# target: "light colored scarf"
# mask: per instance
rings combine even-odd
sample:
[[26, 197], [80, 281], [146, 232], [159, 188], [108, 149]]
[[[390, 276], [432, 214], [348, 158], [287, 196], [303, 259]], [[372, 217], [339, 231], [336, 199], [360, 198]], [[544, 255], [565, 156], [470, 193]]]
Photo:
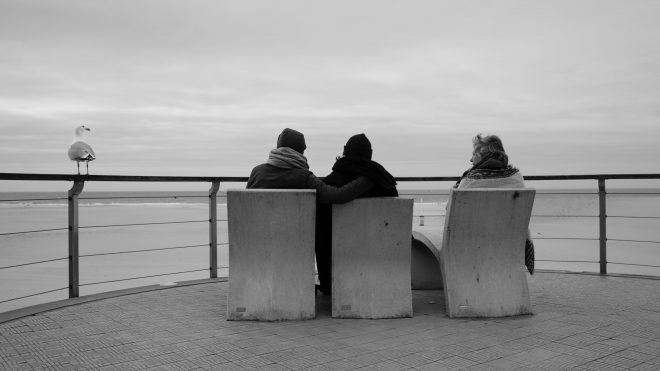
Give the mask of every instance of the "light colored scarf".
[[268, 157], [267, 164], [280, 168], [289, 169], [309, 169], [306, 157], [294, 150], [288, 147], [282, 147], [271, 150]]

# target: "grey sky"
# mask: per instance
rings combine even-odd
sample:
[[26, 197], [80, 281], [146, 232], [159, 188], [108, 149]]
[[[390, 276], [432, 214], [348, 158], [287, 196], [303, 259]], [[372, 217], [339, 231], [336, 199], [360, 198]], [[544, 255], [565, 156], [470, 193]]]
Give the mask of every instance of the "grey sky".
[[0, 172], [75, 173], [75, 165], [65, 156], [76, 126], [83, 123], [92, 128], [90, 141], [99, 158], [89, 166], [94, 174], [156, 175], [247, 176], [254, 165], [264, 162], [280, 131], [286, 126], [304, 132], [308, 143], [307, 155], [313, 172], [324, 177], [349, 136], [363, 131], [373, 141], [374, 157], [396, 176], [458, 176], [467, 166], [475, 133], [500, 134], [511, 160], [524, 174], [657, 173], [660, 100], [660, 2], [631, 0], [505, 1], [242, 1], [89, 1], [0, 0]]

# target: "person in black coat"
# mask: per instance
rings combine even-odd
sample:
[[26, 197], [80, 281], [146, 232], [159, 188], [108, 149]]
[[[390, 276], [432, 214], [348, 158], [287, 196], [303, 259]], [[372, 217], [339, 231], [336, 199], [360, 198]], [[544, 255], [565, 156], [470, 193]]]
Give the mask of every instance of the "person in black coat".
[[277, 148], [270, 151], [267, 162], [254, 167], [247, 182], [247, 188], [266, 189], [315, 189], [318, 202], [327, 204], [348, 202], [372, 188], [373, 182], [366, 177], [356, 177], [338, 187], [333, 186], [323, 182], [310, 171], [307, 159], [303, 154], [306, 148], [304, 134], [286, 127], [277, 138]]
[[[372, 149], [370, 141], [365, 134], [358, 134], [351, 137], [344, 146], [343, 157], [338, 157], [332, 169], [332, 173], [323, 179], [324, 183], [337, 187], [341, 187], [361, 177], [367, 178], [374, 183], [372, 187], [358, 196], [358, 198], [373, 197], [394, 197], [398, 196], [395, 179], [383, 166], [372, 160]], [[315, 252], [319, 281], [317, 289], [325, 295], [331, 295], [332, 269], [332, 209], [331, 205], [318, 204], [317, 209], [316, 234]]]

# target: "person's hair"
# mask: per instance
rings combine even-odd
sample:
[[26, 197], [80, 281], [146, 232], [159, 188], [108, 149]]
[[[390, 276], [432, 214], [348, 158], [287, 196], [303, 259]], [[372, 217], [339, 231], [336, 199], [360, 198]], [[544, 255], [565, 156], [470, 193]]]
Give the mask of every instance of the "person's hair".
[[482, 134], [478, 134], [472, 139], [474, 148], [482, 159], [488, 157], [503, 161], [508, 163], [508, 156], [505, 152], [501, 139], [495, 135], [482, 136]]

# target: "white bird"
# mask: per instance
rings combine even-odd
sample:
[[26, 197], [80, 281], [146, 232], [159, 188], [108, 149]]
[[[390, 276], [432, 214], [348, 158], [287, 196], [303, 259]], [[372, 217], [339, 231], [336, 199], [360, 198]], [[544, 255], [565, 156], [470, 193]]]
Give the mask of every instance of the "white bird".
[[68, 155], [71, 160], [77, 162], [78, 168], [78, 173], [80, 176], [80, 170], [79, 166], [81, 161], [86, 163], [87, 167], [87, 173], [89, 176], [88, 163], [96, 159], [95, 153], [89, 144], [83, 139], [83, 135], [88, 131], [91, 130], [83, 125], [76, 127], [73, 141], [68, 151]]

